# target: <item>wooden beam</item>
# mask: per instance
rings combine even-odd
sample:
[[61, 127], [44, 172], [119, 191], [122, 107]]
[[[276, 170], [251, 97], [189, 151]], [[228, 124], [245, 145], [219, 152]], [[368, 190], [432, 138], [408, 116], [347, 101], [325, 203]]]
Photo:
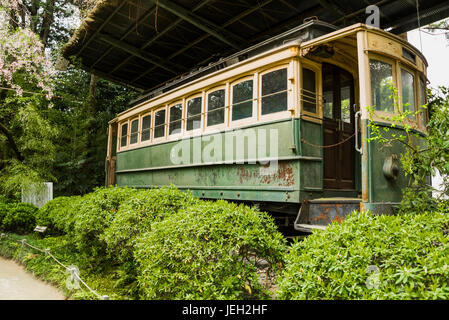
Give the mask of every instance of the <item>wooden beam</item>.
[[[121, 36], [119, 40], [121, 41], [123, 40], [136, 29], [138, 28], [138, 26], [152, 15], [153, 15], [155, 11], [155, 7], [154, 7], [149, 10], [141, 17], [127, 29], [127, 31]], [[92, 68], [111, 52], [114, 47], [115, 46], [110, 46], [91, 66]]]
[[242, 49], [242, 44], [246, 41], [242, 38], [232, 33], [210, 21], [201, 17], [194, 13], [180, 6], [173, 2], [166, 0], [150, 0], [153, 2], [168, 11], [174, 14], [198, 28], [213, 36], [232, 47], [236, 49]]
[[81, 53], [91, 42], [104, 27], [115, 15], [126, 3], [127, 5], [127, 1], [123, 0], [121, 4], [117, 6], [113, 12], [108, 17], [95, 31], [92, 35], [83, 45], [76, 55], [77, 56], [79, 56]]
[[327, 0], [317, 0], [320, 5], [325, 9], [329, 10], [336, 14], [341, 16], [344, 17], [346, 16], [346, 13], [341, 10], [338, 6], [331, 2]]
[[[255, 11], [272, 2], [274, 0], [266, 0], [261, 3], [244, 11], [240, 14], [229, 20], [225, 23], [222, 25], [225, 27], [234, 23], [238, 21], [248, 15], [249, 15]], [[169, 56], [168, 59], [171, 59], [177, 56], [183, 52], [187, 50], [196, 44], [206, 39], [211, 35], [207, 34], [206, 34], [196, 40], [180, 50]], [[150, 68], [133, 80], [131, 83], [134, 83], [154, 70], [154, 68]], [[174, 79], [169, 80], [170, 81]]]
[[[99, 33], [97, 37], [101, 40], [111, 45], [121, 49], [135, 56], [153, 64], [165, 70], [175, 74], [179, 74], [179, 70], [185, 70], [185, 67], [175, 64], [169, 61], [170, 60], [163, 59], [155, 55], [149, 53], [142, 50], [110, 36], [105, 34]], [[170, 67], [166, 66], [169, 65]]]
[[[184, 20], [180, 18], [171, 24], [165, 29], [157, 34], [157, 35], [153, 37], [148, 41], [143, 44], [140, 48], [140, 49], [144, 49], [153, 43], [161, 37], [167, 33]], [[115, 67], [109, 72], [108, 73], [110, 74], [114, 72], [119, 69], [131, 59], [131, 57], [127, 57], [127, 58], [123, 60], [120, 64]], [[194, 12], [198, 10], [213, 0], [205, 0], [200, 3], [194, 8], [193, 7], [192, 12]], [[129, 34], [125, 34], [121, 39], [122, 40]], [[154, 7], [153, 12], [156, 11]]]

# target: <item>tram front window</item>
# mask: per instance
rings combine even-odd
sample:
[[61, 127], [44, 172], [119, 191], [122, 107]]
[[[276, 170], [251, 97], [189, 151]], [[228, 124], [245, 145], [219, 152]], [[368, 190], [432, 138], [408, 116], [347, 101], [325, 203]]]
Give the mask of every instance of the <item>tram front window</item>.
[[379, 111], [390, 112], [394, 112], [394, 106], [392, 94], [391, 89], [393, 82], [393, 67], [389, 64], [382, 61], [371, 59], [370, 62], [371, 84], [372, 98], [372, 105], [376, 107], [374, 108]]
[[402, 69], [402, 98], [403, 106], [404, 110], [403, 111], [408, 113], [407, 117], [411, 118], [415, 118], [415, 87], [414, 76], [410, 73], [407, 71]]

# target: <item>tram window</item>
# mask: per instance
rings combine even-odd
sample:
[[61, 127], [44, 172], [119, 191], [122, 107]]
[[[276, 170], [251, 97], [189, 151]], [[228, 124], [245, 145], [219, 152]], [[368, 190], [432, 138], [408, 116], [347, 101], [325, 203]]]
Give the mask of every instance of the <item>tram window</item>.
[[212, 126], [224, 123], [225, 109], [225, 91], [223, 88], [222, 90], [218, 90], [208, 94], [207, 109], [208, 110], [207, 115], [207, 126]]
[[427, 103], [427, 97], [426, 86], [424, 82], [423, 81], [419, 81], [420, 91], [420, 107], [422, 108], [421, 119], [421, 123], [423, 127], [425, 127], [427, 122], [427, 109], [422, 106], [425, 106]]
[[262, 115], [264, 115], [283, 111], [287, 111], [287, 69], [285, 68], [268, 73], [262, 76]]
[[412, 113], [407, 117], [411, 118], [415, 118], [415, 85], [414, 76], [406, 70], [402, 69], [401, 71], [402, 85], [402, 101], [404, 110], [402, 111], [407, 112], [405, 111]]
[[147, 115], [143, 117], [142, 118], [142, 127], [141, 138], [141, 142], [150, 140], [151, 134], [150, 127], [151, 129], [151, 115]]
[[416, 55], [414, 54], [410, 51], [404, 48], [403, 47], [402, 53], [403, 51], [403, 56], [407, 59], [415, 63], [416, 63]]
[[349, 74], [345, 72], [341, 72], [340, 75], [340, 85], [341, 89], [340, 90], [341, 120], [346, 123], [351, 123], [351, 91], [353, 83], [352, 76]]
[[164, 109], [156, 112], [155, 111], [155, 115], [154, 134], [154, 138], [160, 138], [165, 136], [165, 122], [166, 110]]
[[134, 144], [138, 142], [138, 133], [139, 123], [139, 119], [138, 119], [131, 121], [131, 129], [130, 140], [130, 144]]
[[128, 128], [128, 124], [126, 123], [122, 125], [121, 130], [121, 142], [120, 146], [122, 147], [126, 147], [127, 146]]
[[177, 104], [171, 107], [170, 108], [170, 112], [169, 131], [169, 135], [182, 133], [181, 132], [182, 124], [182, 104]]
[[310, 69], [304, 68], [302, 69], [303, 85], [302, 92], [303, 110], [312, 113], [316, 113], [316, 73]]
[[196, 98], [192, 99], [187, 102], [187, 126], [186, 130], [189, 131], [201, 128], [201, 114], [202, 100], [201, 96]]
[[372, 96], [372, 104], [375, 106], [376, 110], [388, 112], [394, 112], [394, 107], [392, 95], [390, 87], [393, 83], [393, 70], [392, 65], [381, 61], [371, 59], [370, 62], [371, 84]]
[[253, 80], [247, 80], [237, 84], [232, 87], [232, 121], [241, 120], [241, 119], [250, 118], [253, 116]]

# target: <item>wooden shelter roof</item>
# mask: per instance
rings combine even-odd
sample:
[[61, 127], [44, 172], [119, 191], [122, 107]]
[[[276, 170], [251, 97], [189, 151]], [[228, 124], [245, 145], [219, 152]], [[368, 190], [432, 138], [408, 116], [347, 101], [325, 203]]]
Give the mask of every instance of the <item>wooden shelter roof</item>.
[[[303, 23], [304, 19], [315, 16], [321, 20], [342, 27], [366, 20], [365, 8], [371, 4], [379, 5], [381, 12], [381, 27], [394, 33], [399, 34], [442, 19], [449, 16], [449, 2], [444, 0], [358, 0], [189, 0], [99, 0], [70, 40], [63, 49], [63, 55], [67, 58], [75, 57], [79, 59], [83, 68], [106, 79], [145, 91], [152, 89], [195, 69], [209, 64], [238, 51]], [[420, 20], [418, 24], [417, 4], [418, 2]]]

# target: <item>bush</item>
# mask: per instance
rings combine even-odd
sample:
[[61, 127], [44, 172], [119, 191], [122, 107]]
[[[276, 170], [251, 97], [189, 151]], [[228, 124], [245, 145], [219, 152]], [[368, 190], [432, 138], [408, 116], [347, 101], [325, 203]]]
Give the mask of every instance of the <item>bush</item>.
[[324, 231], [314, 233], [302, 242], [295, 243], [285, 258], [286, 268], [278, 278], [279, 298], [284, 299], [449, 299], [449, 268], [448, 264], [449, 248], [449, 209], [441, 207], [439, 211], [414, 215], [386, 216], [374, 216], [369, 213], [353, 214], [340, 224], [333, 224]]
[[20, 234], [25, 234], [29, 233], [33, 231], [35, 227], [36, 219], [35, 217], [38, 209], [34, 206], [30, 204], [20, 203], [15, 204], [8, 204], [8, 211], [4, 218], [3, 217], [2, 227], [5, 231], [12, 232]]
[[72, 197], [58, 197], [48, 202], [42, 207], [38, 211], [36, 219], [37, 224], [43, 226], [47, 226], [48, 228], [45, 234], [56, 235], [62, 235], [67, 233], [73, 230], [74, 218], [76, 214], [78, 201], [82, 197], [76, 196]]
[[106, 255], [106, 244], [102, 237], [103, 233], [113, 220], [121, 204], [137, 192], [137, 189], [112, 187], [97, 188], [93, 193], [85, 195], [78, 200], [74, 209], [76, 213], [72, 220], [73, 229], [68, 231], [72, 237], [78, 249], [92, 258], [104, 258]]
[[0, 201], [0, 228], [2, 225], [2, 223], [5, 217], [9, 210], [9, 205], [5, 203]]
[[257, 209], [242, 205], [238, 206], [224, 201], [210, 202], [200, 201], [196, 204], [167, 217], [163, 221], [154, 223], [151, 230], [138, 239], [135, 254], [139, 270], [138, 282], [141, 289], [141, 298], [146, 299], [259, 299], [268, 297], [268, 292], [259, 280], [257, 264], [265, 260], [267, 274], [271, 274], [281, 260], [285, 249], [285, 241], [282, 235], [278, 232], [273, 220], [268, 214], [259, 212]]
[[199, 201], [191, 195], [193, 194], [180, 191], [173, 187], [164, 187], [148, 190], [142, 190], [135, 193], [128, 199], [123, 202], [114, 218], [102, 237], [107, 244], [109, 253], [123, 262], [133, 260], [133, 253], [135, 242], [138, 236], [151, 229], [151, 224], [177, 212], [179, 209], [183, 209]]

